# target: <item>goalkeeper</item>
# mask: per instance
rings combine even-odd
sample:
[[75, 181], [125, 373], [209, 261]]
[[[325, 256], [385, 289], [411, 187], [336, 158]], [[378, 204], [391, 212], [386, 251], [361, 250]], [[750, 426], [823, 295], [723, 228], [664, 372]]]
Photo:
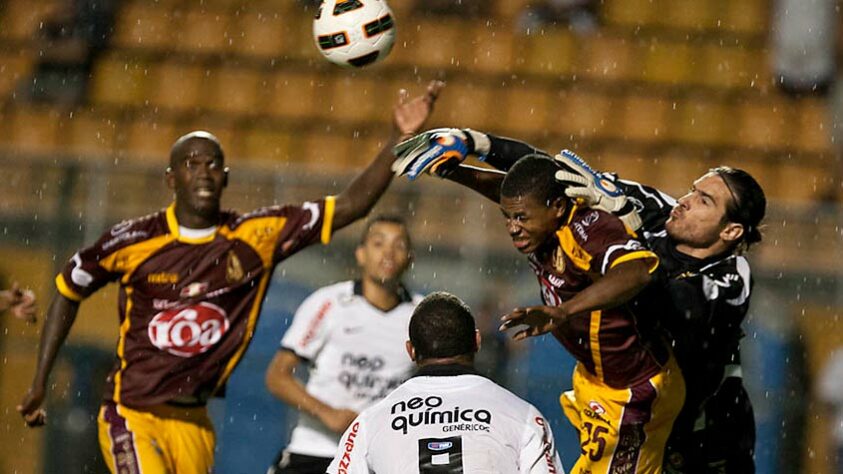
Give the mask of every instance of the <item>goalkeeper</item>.
[[[679, 473], [754, 472], [755, 426], [751, 402], [742, 384], [739, 345], [743, 333], [740, 326], [747, 313], [752, 285], [749, 264], [742, 254], [761, 239], [759, 226], [765, 214], [766, 201], [763, 190], [752, 176], [742, 170], [725, 167], [712, 169], [694, 182], [688, 194], [677, 200], [653, 188], [594, 171], [574, 154], [564, 151], [555, 157], [561, 168], [555, 173], [557, 180], [567, 185], [566, 194], [592, 207], [614, 213], [633, 229], [639, 231], [662, 262], [652, 289], [656, 297], [638, 298], [637, 305], [644, 307], [647, 300], [662, 307], [666, 301], [670, 311], [660, 310], [661, 323], [672, 343], [687, 384], [687, 399], [669, 439], [664, 460], [665, 471]], [[402, 159], [396, 162], [396, 171], [413, 179], [423, 173], [430, 173], [464, 184], [494, 200], [499, 199], [503, 173], [462, 165], [466, 155], [474, 154], [499, 170], [508, 171], [519, 157], [528, 153], [547, 154], [527, 144], [470, 130], [447, 129], [420, 135], [398, 146]], [[433, 150], [443, 142], [452, 143], [457, 152], [446, 156]]]

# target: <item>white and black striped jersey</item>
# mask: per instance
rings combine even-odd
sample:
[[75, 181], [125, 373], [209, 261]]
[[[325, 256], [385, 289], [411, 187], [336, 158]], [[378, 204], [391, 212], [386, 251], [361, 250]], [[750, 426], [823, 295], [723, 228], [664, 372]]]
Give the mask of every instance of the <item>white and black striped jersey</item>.
[[456, 365], [422, 367], [418, 374], [403, 384], [383, 400], [362, 412], [343, 435], [336, 455], [328, 470], [329, 474], [410, 473], [429, 474], [486, 473], [564, 473], [548, 422], [535, 407], [486, 378], [475, 374], [469, 367]]

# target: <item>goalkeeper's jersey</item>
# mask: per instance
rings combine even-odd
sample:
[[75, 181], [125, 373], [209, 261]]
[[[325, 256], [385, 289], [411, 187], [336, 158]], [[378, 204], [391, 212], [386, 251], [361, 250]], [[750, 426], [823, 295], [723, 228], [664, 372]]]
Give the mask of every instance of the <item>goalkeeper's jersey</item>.
[[491, 472], [514, 473], [563, 473], [562, 467], [548, 422], [535, 407], [465, 366], [446, 365], [422, 367], [416, 376], [404, 383], [383, 400], [362, 412], [342, 436], [335, 458], [328, 469], [328, 473], [485, 473]]

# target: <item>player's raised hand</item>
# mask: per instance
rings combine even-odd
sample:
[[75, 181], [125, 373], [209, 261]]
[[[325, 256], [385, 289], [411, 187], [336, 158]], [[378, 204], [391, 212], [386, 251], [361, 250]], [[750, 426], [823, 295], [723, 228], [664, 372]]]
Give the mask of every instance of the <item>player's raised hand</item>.
[[502, 324], [498, 330], [505, 331], [520, 326], [527, 326], [518, 331], [512, 336], [514, 340], [521, 340], [531, 337], [539, 336], [550, 332], [566, 316], [560, 308], [547, 306], [534, 306], [530, 307], [516, 308], [511, 312], [501, 317]]
[[406, 90], [399, 91], [399, 103], [394, 107], [393, 119], [395, 128], [400, 132], [402, 139], [416, 134], [423, 126], [432, 112], [435, 103], [442, 88], [445, 86], [445, 82], [434, 80], [429, 83], [425, 94], [416, 98], [410, 99]]
[[43, 426], [46, 422], [46, 411], [41, 406], [45, 396], [44, 388], [33, 385], [27, 392], [21, 402], [16, 408], [23, 418], [28, 427], [36, 427]]
[[25, 321], [31, 324], [36, 322], [36, 299], [34, 293], [29, 290], [22, 290], [16, 281], [9, 290], [0, 291], [0, 314], [6, 310], [10, 310], [14, 317]]

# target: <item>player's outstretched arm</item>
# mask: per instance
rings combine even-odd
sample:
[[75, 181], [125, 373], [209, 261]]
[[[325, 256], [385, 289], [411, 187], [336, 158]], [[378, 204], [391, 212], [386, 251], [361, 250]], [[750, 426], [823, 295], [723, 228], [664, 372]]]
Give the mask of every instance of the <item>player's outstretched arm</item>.
[[303, 385], [294, 375], [295, 368], [303, 361], [296, 354], [289, 350], [282, 349], [277, 352], [270, 364], [265, 375], [265, 383], [271, 394], [288, 405], [318, 419], [332, 431], [338, 434], [343, 432], [357, 415], [354, 411], [346, 409], [335, 409], [309, 394]]
[[56, 292], [47, 313], [39, 347], [39, 352], [35, 375], [31, 386], [16, 409], [23, 417], [27, 425], [31, 427], [43, 425], [46, 420], [46, 413], [41, 407], [45, 396], [48, 378], [59, 350], [66, 338], [74, 322], [78, 312], [79, 303], [67, 298], [60, 293]]
[[337, 196], [332, 230], [338, 230], [366, 215], [386, 190], [393, 176], [391, 166], [395, 159], [393, 148], [400, 139], [409, 137], [417, 133], [424, 125], [432, 111], [436, 100], [444, 84], [440, 81], [431, 81], [424, 95], [408, 100], [405, 91], [401, 91], [401, 96], [393, 114], [393, 128], [391, 137], [376, 159]]

